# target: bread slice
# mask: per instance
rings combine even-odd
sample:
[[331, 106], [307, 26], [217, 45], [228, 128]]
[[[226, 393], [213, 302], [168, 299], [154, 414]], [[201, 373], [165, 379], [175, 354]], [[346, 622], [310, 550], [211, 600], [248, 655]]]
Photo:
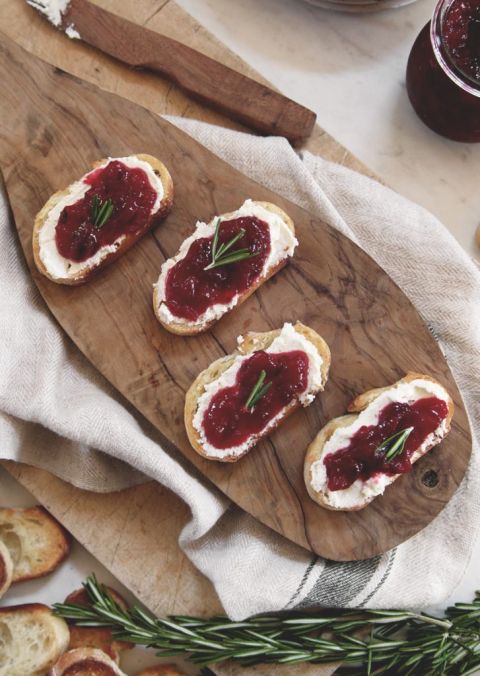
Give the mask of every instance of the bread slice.
[[[316, 490], [312, 485], [312, 465], [325, 457], [324, 450], [325, 445], [337, 429], [349, 426], [356, 421], [359, 414], [370, 406], [383, 393], [402, 383], [407, 383], [418, 380], [426, 380], [434, 383], [442, 388], [447, 402], [448, 412], [444, 427], [436, 432], [433, 441], [424, 448], [413, 453], [410, 462], [414, 463], [442, 440], [450, 430], [454, 409], [453, 401], [444, 388], [431, 376], [408, 372], [406, 376], [390, 386], [372, 389], [356, 397], [348, 407], [350, 414], [336, 418], [328, 422], [320, 431], [307, 450], [304, 467], [304, 479], [309, 494], [313, 500], [326, 509], [337, 511], [356, 511], [365, 508], [377, 495], [368, 495], [359, 497], [354, 503], [344, 507], [335, 506], [332, 502], [332, 497], [327, 490]], [[386, 487], [402, 475], [397, 474], [392, 476], [382, 475]], [[342, 493], [342, 489], [333, 493]]]
[[0, 508], [0, 539], [7, 547], [14, 565], [13, 582], [18, 582], [44, 576], [55, 570], [68, 554], [70, 549], [69, 540], [66, 532], [58, 522], [41, 506], [24, 509]]
[[0, 540], [0, 599], [9, 588], [12, 582], [13, 576], [13, 562], [8, 549], [6, 545]]
[[179, 670], [175, 665], [171, 664], [159, 664], [157, 665], [151, 666], [136, 673], [135, 676], [185, 676], [185, 673]]
[[[236, 462], [248, 452], [260, 439], [274, 431], [279, 424], [296, 410], [300, 405], [299, 399], [294, 399], [284, 408], [280, 419], [272, 426], [255, 436], [251, 447], [239, 454], [227, 454], [221, 457], [213, 456], [204, 448], [200, 434], [194, 425], [194, 419], [198, 406], [199, 399], [204, 392], [207, 385], [219, 379], [224, 372], [231, 366], [239, 356], [249, 354], [261, 350], [266, 350], [280, 334], [283, 329], [279, 329], [262, 333], [251, 332], [239, 338], [238, 350], [234, 353], [213, 362], [207, 369], [200, 373], [187, 392], [185, 404], [184, 418], [187, 434], [190, 442], [195, 451], [206, 458], [224, 462]], [[292, 327], [313, 345], [322, 360], [321, 369], [321, 384], [317, 391], [323, 390], [328, 377], [328, 373], [331, 359], [329, 347], [323, 338], [312, 329], [298, 322]]]
[[[159, 284], [162, 274], [161, 272], [158, 282], [154, 287], [153, 298], [153, 306], [155, 314], [158, 320], [166, 329], [172, 333], [180, 335], [195, 335], [206, 331], [217, 322], [220, 318], [240, 305], [245, 301], [265, 282], [273, 276], [288, 263], [290, 256], [286, 256], [276, 264], [265, 270], [255, 282], [245, 291], [237, 297], [234, 308], [230, 308], [226, 305], [225, 310], [222, 314], [208, 321], [202, 320], [195, 322], [187, 322], [180, 320], [167, 320], [162, 316], [161, 311], [162, 306], [167, 304], [161, 299], [159, 289]], [[259, 201], [252, 201], [253, 205], [257, 205], [270, 212], [280, 217], [290, 232], [295, 236], [295, 228], [292, 220], [287, 213], [277, 206], [269, 202]], [[234, 217], [236, 212], [229, 212], [220, 216], [221, 219], [225, 221]], [[164, 262], [162, 270], [174, 260], [181, 252], [177, 252], [176, 256]], [[217, 216], [212, 219], [209, 225], [213, 225], [218, 218]]]
[[49, 676], [127, 676], [110, 657], [106, 653], [101, 650], [93, 648], [80, 648], [78, 649], [70, 650], [61, 656], [55, 663], [50, 672]]
[[43, 676], [53, 665], [68, 646], [69, 636], [68, 627], [64, 620], [54, 615], [48, 606], [41, 604], [27, 604], [15, 606], [0, 608], [0, 676]]
[[[69, 626], [70, 630], [70, 635], [69, 650], [80, 648], [95, 648], [101, 650], [105, 653], [118, 665], [121, 652], [132, 649], [135, 646], [132, 643], [118, 640], [113, 638], [112, 632], [109, 628], [91, 627], [81, 627], [73, 624]], [[64, 603], [69, 604], [76, 604], [88, 607], [91, 603], [86, 590], [83, 588], [76, 590], [67, 596]], [[126, 610], [128, 606], [124, 598], [114, 590], [107, 586], [107, 589], [114, 600], [122, 609]]]
[[[159, 160], [149, 154], [137, 154], [130, 156], [148, 163], [163, 185], [164, 194], [159, 207], [157, 211], [140, 232], [135, 234], [127, 233], [121, 242], [115, 245], [115, 251], [106, 253], [100, 260], [79, 271], [58, 276], [48, 269], [43, 260], [40, 239], [40, 234], [46, 223], [50, 211], [64, 198], [69, 194], [71, 186], [54, 193], [38, 213], [34, 222], [32, 241], [34, 259], [39, 272], [55, 283], [70, 285], [78, 285], [86, 282], [96, 273], [122, 255], [138, 241], [146, 232], [167, 215], [173, 205], [173, 181], [165, 165]], [[94, 163], [92, 170], [104, 164], [114, 157], [100, 160]]]

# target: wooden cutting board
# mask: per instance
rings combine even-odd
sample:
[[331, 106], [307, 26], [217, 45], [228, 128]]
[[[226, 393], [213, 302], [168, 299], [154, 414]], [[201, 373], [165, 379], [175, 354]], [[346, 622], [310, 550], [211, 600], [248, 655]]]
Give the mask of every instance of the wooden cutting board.
[[[411, 303], [385, 273], [354, 244], [315, 217], [238, 173], [176, 128], [134, 104], [105, 93], [33, 58], [4, 36], [0, 57], [0, 68], [5, 89], [0, 104], [3, 126], [0, 136], [0, 153], [3, 171], [21, 242], [34, 279], [52, 312], [76, 344], [109, 381], [159, 430], [164, 446], [177, 449], [230, 498], [255, 517], [289, 539], [329, 559], [350, 560], [370, 557], [395, 546], [428, 524], [447, 502], [463, 477], [471, 449], [469, 431], [460, 396], [441, 352]], [[234, 350], [237, 336], [249, 330], [267, 330], [298, 319], [324, 335], [332, 350], [331, 376], [325, 393], [307, 410], [297, 412], [268, 440], [235, 465], [208, 462], [190, 449], [183, 426], [184, 393], [198, 373], [216, 358]], [[392, 382], [408, 370], [433, 374], [450, 390], [457, 408], [453, 428], [440, 452], [432, 453], [367, 509], [352, 515], [325, 511], [310, 500], [304, 487], [302, 471], [305, 449], [320, 427], [329, 419], [343, 413], [354, 394]], [[97, 158], [138, 153], [146, 149], [166, 163], [175, 183], [176, 206], [167, 219], [125, 256], [87, 285], [76, 289], [58, 286], [40, 276], [33, 265], [31, 251], [32, 218], [50, 194], [79, 177]], [[151, 311], [151, 289], [164, 259], [174, 254], [198, 218], [209, 220], [213, 214], [234, 210], [248, 197], [276, 202], [293, 217], [300, 243], [292, 264], [208, 334], [190, 339], [170, 335], [159, 326]], [[434, 472], [438, 481], [433, 488], [423, 477]]]

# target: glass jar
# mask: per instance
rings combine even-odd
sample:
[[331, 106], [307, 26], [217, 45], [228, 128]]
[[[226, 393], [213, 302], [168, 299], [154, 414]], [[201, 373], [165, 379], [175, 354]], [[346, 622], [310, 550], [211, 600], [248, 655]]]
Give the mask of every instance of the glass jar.
[[438, 133], [453, 140], [467, 142], [480, 142], [480, 0], [440, 0], [435, 9], [432, 20], [422, 29], [413, 46], [408, 61], [406, 78], [407, 90], [411, 102], [416, 112], [425, 124]]

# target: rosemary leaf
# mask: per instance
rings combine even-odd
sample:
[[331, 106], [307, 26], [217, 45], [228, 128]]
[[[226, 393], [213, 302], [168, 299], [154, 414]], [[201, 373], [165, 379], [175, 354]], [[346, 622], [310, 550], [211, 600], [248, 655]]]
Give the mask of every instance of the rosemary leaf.
[[266, 393], [270, 389], [272, 382], [264, 384], [266, 376], [266, 371], [262, 370], [257, 381], [250, 394], [245, 405], [247, 409], [253, 410], [257, 403]]
[[217, 218], [215, 225], [214, 236], [212, 241], [211, 254], [211, 261], [208, 265], [204, 267], [204, 270], [211, 270], [226, 265], [238, 262], [258, 255], [258, 252], [252, 252], [246, 248], [236, 250], [227, 255], [232, 248], [246, 233], [245, 229], [241, 228], [237, 234], [228, 241], [223, 243], [219, 247], [218, 244], [220, 229], [221, 219]]
[[92, 574], [84, 585], [92, 605], [88, 607], [74, 604], [54, 604], [54, 613], [79, 626], [109, 626], [114, 636], [133, 643], [153, 647], [161, 657], [184, 655], [198, 665], [213, 665], [230, 659], [248, 667], [261, 663], [314, 663], [343, 662], [340, 673], [368, 674], [375, 676], [387, 673], [438, 676], [454, 676], [478, 672], [480, 665], [480, 596], [471, 603], [463, 603], [446, 610], [444, 618], [402, 611], [354, 610], [323, 611], [323, 615], [301, 614], [257, 616], [240, 622], [231, 622], [223, 616], [209, 619], [177, 616], [159, 619], [138, 608], [120, 609], [105, 588]]
[[386, 439], [376, 448], [375, 453], [378, 454], [384, 454], [385, 460], [390, 462], [398, 456], [401, 455], [404, 449], [406, 441], [413, 430], [413, 426], [399, 431]]
[[91, 216], [93, 224], [96, 229], [101, 229], [109, 219], [113, 212], [113, 202], [110, 198], [106, 200], [102, 203], [98, 196], [94, 195], [92, 202], [91, 209]]

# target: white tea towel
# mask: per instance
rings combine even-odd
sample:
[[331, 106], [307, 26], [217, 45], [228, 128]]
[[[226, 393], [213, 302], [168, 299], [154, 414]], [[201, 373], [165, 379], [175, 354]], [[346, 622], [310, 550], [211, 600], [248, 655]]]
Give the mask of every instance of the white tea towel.
[[307, 153], [299, 157], [283, 138], [259, 138], [177, 118], [173, 122], [249, 176], [309, 210], [359, 243], [393, 278], [415, 304], [443, 348], [465, 401], [474, 434], [473, 456], [467, 476], [446, 509], [424, 531], [390, 552], [364, 562], [342, 563], [321, 560], [257, 523], [161, 447], [154, 429], [124, 403], [64, 335], [47, 310], [27, 272], [3, 196], [0, 201], [0, 456], [40, 466], [83, 488], [102, 491], [116, 490], [151, 476], [178, 494], [191, 508], [192, 518], [181, 534], [180, 544], [191, 560], [213, 583], [228, 615], [237, 619], [259, 612], [316, 606], [420, 607], [440, 604], [458, 583], [467, 564], [475, 539], [480, 517], [480, 306], [480, 274], [463, 250], [432, 215], [372, 180]]

